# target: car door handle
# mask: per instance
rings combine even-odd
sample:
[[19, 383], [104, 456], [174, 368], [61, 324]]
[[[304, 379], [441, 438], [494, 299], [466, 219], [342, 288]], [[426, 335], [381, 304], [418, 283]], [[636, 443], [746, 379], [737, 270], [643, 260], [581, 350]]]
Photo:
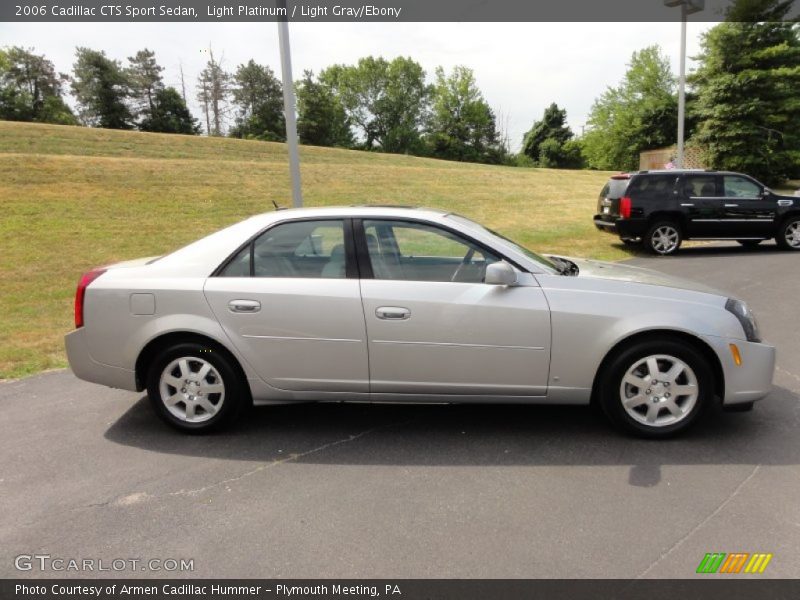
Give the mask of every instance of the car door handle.
[[725, 203], [724, 206], [727, 207], [737, 207], [740, 205], [733, 203]]
[[387, 320], [406, 320], [410, 318], [411, 311], [409, 309], [401, 307], [378, 307], [375, 312], [377, 318]]
[[255, 313], [260, 311], [261, 307], [260, 301], [243, 299], [236, 299], [238, 300], [233, 300], [228, 303], [229, 309], [231, 312], [240, 313]]
[[692, 203], [681, 203], [681, 206], [684, 207], [693, 207], [696, 206]]

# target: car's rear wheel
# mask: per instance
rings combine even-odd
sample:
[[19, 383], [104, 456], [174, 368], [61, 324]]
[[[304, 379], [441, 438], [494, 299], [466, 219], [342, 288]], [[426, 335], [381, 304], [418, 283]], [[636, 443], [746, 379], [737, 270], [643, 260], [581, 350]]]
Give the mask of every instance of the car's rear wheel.
[[800, 250], [800, 215], [795, 215], [785, 220], [779, 227], [776, 239], [777, 245], [784, 250]]
[[652, 340], [635, 343], [617, 353], [607, 364], [601, 376], [598, 389], [600, 404], [610, 421], [620, 429], [642, 437], [653, 438], [664, 438], [683, 432], [693, 424], [706, 406], [710, 404], [714, 394], [714, 382], [713, 373], [707, 359], [696, 349], [682, 341], [668, 338], [658, 338]]
[[675, 253], [681, 245], [682, 237], [680, 228], [674, 221], [659, 221], [650, 227], [644, 239], [645, 244], [649, 250], [659, 255], [669, 255]]
[[194, 342], [183, 342], [166, 348], [153, 361], [148, 372], [147, 381], [148, 395], [157, 414], [170, 425], [186, 432], [208, 432], [230, 422], [237, 416], [245, 402], [245, 388], [241, 376], [228, 357], [217, 349]]
[[738, 243], [744, 247], [749, 248], [753, 248], [759, 245], [763, 240], [758, 239], [756, 240], [737, 240]]

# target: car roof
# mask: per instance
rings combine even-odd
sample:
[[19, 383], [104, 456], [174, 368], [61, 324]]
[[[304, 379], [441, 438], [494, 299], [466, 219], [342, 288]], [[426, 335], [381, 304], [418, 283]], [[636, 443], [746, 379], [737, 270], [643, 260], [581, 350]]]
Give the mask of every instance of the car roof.
[[437, 219], [450, 213], [440, 209], [395, 205], [375, 205], [361, 205], [318, 207], [282, 208], [253, 216], [250, 220], [263, 222], [264, 226], [273, 222], [291, 219], [337, 217], [418, 217], [425, 219]]

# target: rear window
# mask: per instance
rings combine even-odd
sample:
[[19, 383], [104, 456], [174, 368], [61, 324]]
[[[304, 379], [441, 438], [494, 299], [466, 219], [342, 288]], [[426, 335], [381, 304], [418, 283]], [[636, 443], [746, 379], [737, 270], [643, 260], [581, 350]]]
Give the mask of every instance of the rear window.
[[637, 199], [662, 199], [672, 194], [674, 190], [678, 175], [666, 174], [664, 175], [651, 175], [635, 177], [632, 181], [628, 190], [628, 195]]
[[600, 195], [607, 198], [621, 198], [625, 193], [627, 187], [631, 179], [626, 178], [624, 179], [610, 179], [605, 185]]

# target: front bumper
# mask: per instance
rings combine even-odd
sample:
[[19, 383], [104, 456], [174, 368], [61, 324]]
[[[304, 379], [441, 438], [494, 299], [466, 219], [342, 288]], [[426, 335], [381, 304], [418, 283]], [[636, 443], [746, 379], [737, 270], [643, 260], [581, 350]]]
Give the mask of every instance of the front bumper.
[[[709, 336], [705, 336], [705, 341], [712, 346], [719, 358], [722, 366], [725, 383], [725, 391], [723, 399], [723, 405], [731, 405], [749, 403], [764, 398], [772, 391], [775, 366], [776, 350], [773, 346], [762, 343], [747, 342], [742, 340]], [[730, 345], [735, 343], [741, 357], [741, 365], [736, 365]]]
[[86, 344], [84, 328], [79, 328], [65, 335], [65, 347], [70, 368], [77, 377], [83, 380], [125, 390], [137, 391], [136, 380], [134, 371], [101, 363], [95, 360], [91, 355]]

